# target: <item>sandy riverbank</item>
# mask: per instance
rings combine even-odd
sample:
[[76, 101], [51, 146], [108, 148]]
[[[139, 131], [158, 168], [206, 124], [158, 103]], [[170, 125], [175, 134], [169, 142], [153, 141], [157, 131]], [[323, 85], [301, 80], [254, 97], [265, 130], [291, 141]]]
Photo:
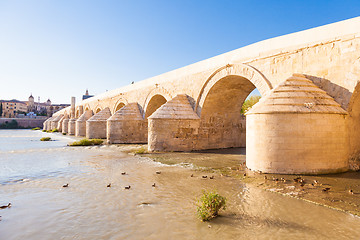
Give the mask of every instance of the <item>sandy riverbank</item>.
[[[228, 177], [238, 179], [245, 183], [251, 184], [260, 188], [273, 192], [279, 193], [286, 196], [300, 199], [324, 206], [347, 212], [355, 215], [360, 216], [360, 172], [350, 172], [337, 174], [313, 176], [311, 175], [292, 175], [264, 174], [247, 170], [245, 164], [245, 148], [232, 148], [234, 149], [213, 150], [188, 153], [163, 153], [141, 154], [141, 156], [148, 157], [156, 161], [166, 164], [174, 165], [176, 164], [184, 166], [191, 165], [199, 172], [203, 175], [213, 176], [217, 178], [224, 178]], [[293, 180], [300, 177], [303, 181]]]

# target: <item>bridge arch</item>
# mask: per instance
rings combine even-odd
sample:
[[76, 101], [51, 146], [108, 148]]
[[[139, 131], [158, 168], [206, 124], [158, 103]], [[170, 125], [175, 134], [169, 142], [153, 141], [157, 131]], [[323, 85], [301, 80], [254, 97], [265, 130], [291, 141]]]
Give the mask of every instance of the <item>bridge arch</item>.
[[102, 110], [102, 109], [99, 105], [94, 108], [95, 110], [94, 109], [94, 114], [96, 114]]
[[243, 64], [233, 64], [224, 66], [213, 73], [206, 81], [199, 95], [194, 109], [200, 118], [200, 124], [197, 149], [208, 149], [238, 147], [245, 147], [246, 141], [246, 120], [244, 115], [241, 115], [241, 109], [245, 100], [256, 87], [262, 96], [263, 96], [272, 89], [270, 82], [259, 72], [250, 66]]
[[75, 118], [79, 118], [80, 116], [80, 107], [79, 105], [76, 109], [75, 114]]
[[113, 107], [113, 109], [112, 114], [113, 114], [119, 110], [123, 107], [128, 104], [128, 102], [124, 97], [120, 97], [116, 102]]
[[266, 79], [266, 78], [263, 74], [253, 67], [249, 65], [243, 64], [229, 64], [223, 67], [222, 67], [217, 70], [212, 74], [210, 76], [206, 81], [203, 86], [197, 99], [195, 107], [195, 111], [200, 117], [203, 106], [208, 95], [213, 86], [221, 80], [227, 77], [233, 76], [234, 77], [240, 77], [237, 79], [245, 79], [252, 83], [259, 91], [262, 96], [265, 96], [267, 92], [269, 92], [272, 88], [270, 81]]
[[171, 94], [165, 89], [157, 86], [151, 90], [147, 96], [144, 103], [144, 110], [145, 120], [162, 105], [168, 101], [172, 98]]

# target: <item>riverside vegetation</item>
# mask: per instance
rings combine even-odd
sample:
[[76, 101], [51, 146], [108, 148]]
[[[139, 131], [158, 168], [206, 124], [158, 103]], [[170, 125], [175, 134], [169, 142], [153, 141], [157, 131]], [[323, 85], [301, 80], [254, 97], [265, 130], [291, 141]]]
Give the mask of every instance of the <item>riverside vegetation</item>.
[[[26, 127], [24, 127], [20, 126], [19, 125], [17, 121], [15, 120], [11, 120], [10, 122], [6, 121], [4, 123], [0, 124], [0, 129], [26, 129]], [[28, 128], [29, 128], [31, 127], [27, 127]]]
[[197, 214], [201, 221], [208, 221], [218, 216], [218, 214], [221, 209], [225, 210], [226, 208], [226, 198], [222, 196], [215, 191], [211, 191], [207, 192], [204, 191], [203, 194], [199, 200], [197, 208]]
[[52, 139], [49, 137], [44, 137], [39, 140], [41, 141], [50, 141]]
[[78, 141], [72, 142], [74, 143], [69, 144], [69, 146], [87, 146], [100, 145], [104, 142], [103, 141], [102, 139], [89, 139], [85, 138], [83, 139], [82, 139]]

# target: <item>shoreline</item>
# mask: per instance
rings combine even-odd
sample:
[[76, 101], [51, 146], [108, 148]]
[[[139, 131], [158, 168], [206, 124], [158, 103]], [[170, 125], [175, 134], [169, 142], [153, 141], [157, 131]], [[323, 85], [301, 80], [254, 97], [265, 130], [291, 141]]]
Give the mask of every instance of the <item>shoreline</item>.
[[[232, 179], [238, 180], [243, 183], [247, 183], [261, 189], [279, 194], [283, 196], [303, 200], [310, 203], [348, 213], [356, 217], [360, 217], [360, 171], [350, 171], [343, 173], [320, 175], [295, 175], [267, 174], [255, 172], [247, 169], [245, 165], [245, 158], [244, 149], [224, 149], [185, 153], [175, 152], [177, 153], [149, 153], [133, 154], [152, 159], [154, 161], [169, 165], [177, 165], [186, 167], [192, 164], [194, 171], [206, 174], [211, 174], [217, 177], [229, 177]], [[296, 178], [301, 178], [303, 183], [294, 182]], [[326, 188], [330, 188], [329, 190], [325, 191]]]

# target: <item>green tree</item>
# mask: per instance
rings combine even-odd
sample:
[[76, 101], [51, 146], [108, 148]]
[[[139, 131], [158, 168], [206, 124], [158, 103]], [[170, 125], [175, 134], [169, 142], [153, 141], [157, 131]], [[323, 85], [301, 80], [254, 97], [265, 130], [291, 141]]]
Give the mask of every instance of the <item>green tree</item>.
[[241, 110], [241, 114], [245, 114], [248, 110], [260, 100], [261, 96], [257, 96], [256, 95], [252, 96], [245, 100], [244, 104], [243, 105]]

